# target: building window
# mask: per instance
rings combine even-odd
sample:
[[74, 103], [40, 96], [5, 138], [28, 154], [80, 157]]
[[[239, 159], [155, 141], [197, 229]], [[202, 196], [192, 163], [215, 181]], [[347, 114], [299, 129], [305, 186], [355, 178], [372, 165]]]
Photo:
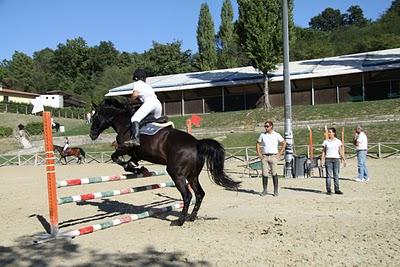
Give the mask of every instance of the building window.
[[3, 96], [3, 101], [5, 102], [9, 102], [9, 96]]

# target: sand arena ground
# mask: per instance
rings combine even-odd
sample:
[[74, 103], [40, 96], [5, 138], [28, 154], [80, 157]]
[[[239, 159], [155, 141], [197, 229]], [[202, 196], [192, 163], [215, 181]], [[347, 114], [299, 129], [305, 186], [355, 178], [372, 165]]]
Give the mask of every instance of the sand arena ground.
[[[344, 266], [398, 266], [400, 259], [400, 159], [367, 160], [372, 177], [370, 183], [357, 183], [352, 180], [356, 172], [356, 164], [353, 158], [342, 171], [340, 185], [344, 195], [326, 195], [323, 178], [297, 179], [280, 179], [280, 197], [260, 197], [261, 179], [240, 177], [244, 167], [237, 167], [237, 162], [229, 163], [227, 168], [232, 177], [242, 180], [242, 188], [237, 192], [228, 191], [210, 182], [205, 171], [200, 178], [206, 194], [197, 222], [188, 222], [182, 227], [172, 227], [169, 222], [177, 218], [177, 212], [144, 219], [76, 238], [71, 241], [60, 240], [39, 245], [32, 245], [33, 236], [44, 231], [38, 218], [48, 218], [46, 178], [43, 166], [0, 167], [1, 235], [0, 248], [0, 266], [225, 266], [319, 266], [323, 265]], [[81, 204], [71, 203], [59, 207], [61, 230], [72, 229], [120, 217], [124, 213], [133, 213], [151, 207], [167, 204], [181, 199], [175, 187], [91, 201]], [[57, 180], [75, 177], [89, 177], [124, 173], [120, 167], [112, 164], [86, 164], [78, 165], [57, 166]], [[168, 176], [123, 181], [66, 188], [58, 191], [60, 196], [110, 190], [155, 183], [170, 180]], [[148, 168], [162, 170], [163, 166], [152, 166]]]

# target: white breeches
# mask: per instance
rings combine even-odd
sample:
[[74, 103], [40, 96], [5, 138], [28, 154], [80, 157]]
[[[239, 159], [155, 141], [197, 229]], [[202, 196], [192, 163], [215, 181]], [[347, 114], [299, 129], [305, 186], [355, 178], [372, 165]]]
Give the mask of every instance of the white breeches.
[[63, 151], [66, 151], [69, 146], [70, 145], [66, 144], [65, 145], [63, 149]]
[[131, 118], [131, 122], [135, 121], [139, 122], [143, 119], [148, 115], [152, 113], [156, 119], [160, 118], [162, 114], [162, 106], [159, 100], [155, 98], [153, 99], [147, 99]]

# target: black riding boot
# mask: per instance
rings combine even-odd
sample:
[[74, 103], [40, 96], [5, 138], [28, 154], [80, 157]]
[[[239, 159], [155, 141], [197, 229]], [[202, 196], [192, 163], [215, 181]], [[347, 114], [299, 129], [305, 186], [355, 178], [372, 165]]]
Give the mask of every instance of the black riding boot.
[[273, 175], [272, 178], [273, 178], [274, 192], [274, 196], [278, 196], [279, 195], [278, 188], [279, 188], [278, 185], [278, 175]]
[[139, 126], [139, 122], [135, 121], [133, 122], [132, 122], [129, 129], [130, 129], [131, 135], [131, 140], [125, 141], [125, 145], [126, 144], [130, 146], [140, 146], [140, 137]]
[[268, 176], [262, 176], [262, 182], [263, 188], [263, 192], [260, 193], [261, 196], [263, 196], [267, 195], [268, 178]]

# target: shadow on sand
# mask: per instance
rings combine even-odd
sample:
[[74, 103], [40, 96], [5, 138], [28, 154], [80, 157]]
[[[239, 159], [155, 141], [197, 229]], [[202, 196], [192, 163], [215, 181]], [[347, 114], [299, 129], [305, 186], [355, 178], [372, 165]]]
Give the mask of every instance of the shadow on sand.
[[[25, 236], [15, 240], [17, 244], [10, 247], [0, 246], [0, 266], [33, 266], [37, 267], [58, 266], [92, 267], [103, 266], [212, 266], [208, 261], [189, 261], [187, 256], [180, 252], [163, 252], [157, 251], [154, 247], [150, 246], [141, 252], [127, 253], [102, 253], [93, 249], [89, 249], [81, 250], [79, 244], [76, 244], [66, 239], [58, 239], [52, 242], [36, 245], [32, 245], [32, 237]], [[65, 264], [75, 258], [87, 258], [86, 262]]]

